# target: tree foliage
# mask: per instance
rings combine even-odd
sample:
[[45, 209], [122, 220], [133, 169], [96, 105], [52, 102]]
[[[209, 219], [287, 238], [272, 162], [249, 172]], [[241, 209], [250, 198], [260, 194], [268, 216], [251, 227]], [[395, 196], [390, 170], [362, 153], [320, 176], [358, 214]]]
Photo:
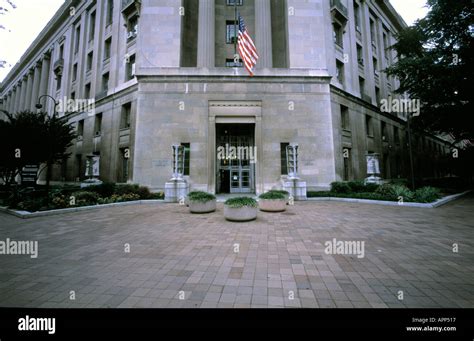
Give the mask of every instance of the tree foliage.
[[21, 171], [25, 165], [46, 163], [50, 166], [54, 163], [60, 161], [69, 156], [67, 150], [71, 145], [75, 135], [73, 126], [61, 118], [51, 117], [45, 112], [36, 113], [25, 111], [9, 117], [7, 120], [0, 120], [0, 152], [2, 156], [0, 159], [0, 175], [6, 184], [10, 184]]
[[423, 106], [420, 116], [414, 118], [415, 127], [437, 133], [443, 133], [452, 134], [457, 141], [468, 139], [472, 140], [474, 136], [474, 130], [471, 117], [473, 113], [471, 80], [472, 81], [474, 58], [474, 25], [473, 4], [471, 0], [427, 0], [429, 11], [426, 17], [418, 21], [413, 25], [399, 32], [397, 37], [398, 41], [392, 48], [396, 51], [399, 58], [397, 62], [386, 70], [388, 74], [398, 77], [400, 85], [396, 92], [401, 93], [409, 92], [411, 98], [420, 99]]

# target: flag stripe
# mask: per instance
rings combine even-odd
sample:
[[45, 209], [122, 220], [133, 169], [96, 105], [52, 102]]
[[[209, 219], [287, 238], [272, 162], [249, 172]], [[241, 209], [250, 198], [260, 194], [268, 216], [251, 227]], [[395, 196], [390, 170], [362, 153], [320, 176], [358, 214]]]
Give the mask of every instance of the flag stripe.
[[247, 31], [242, 17], [239, 14], [239, 19], [238, 46], [239, 53], [247, 70], [252, 77], [254, 74], [253, 70], [256, 64], [259, 57], [255, 45]]

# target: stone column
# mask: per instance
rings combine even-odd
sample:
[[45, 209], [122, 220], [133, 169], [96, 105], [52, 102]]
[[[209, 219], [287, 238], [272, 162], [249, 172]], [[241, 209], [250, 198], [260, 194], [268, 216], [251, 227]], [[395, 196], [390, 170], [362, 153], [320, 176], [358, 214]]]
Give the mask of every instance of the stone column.
[[197, 66], [198, 67], [203, 67], [210, 68], [215, 66], [215, 0], [199, 0], [198, 36]]
[[33, 83], [33, 71], [31, 68], [27, 73], [27, 83], [25, 100], [24, 105], [24, 110], [30, 110], [31, 103], [31, 99]]
[[16, 112], [21, 111], [21, 104], [23, 92], [23, 88], [25, 88], [25, 83], [22, 78], [22, 80], [19, 81], [18, 86], [16, 92], [16, 99], [15, 110]]
[[27, 106], [26, 105], [27, 94], [28, 86], [28, 74], [26, 74], [23, 76], [22, 83], [22, 89], [20, 103], [20, 110], [23, 111], [25, 110]]
[[272, 68], [272, 43], [271, 20], [271, 9], [270, 0], [256, 0], [255, 3], [255, 12], [256, 34], [256, 40], [255, 42], [259, 56], [259, 59], [257, 63], [257, 68]]
[[38, 99], [38, 95], [40, 82], [40, 75], [41, 71], [40, 68], [40, 64], [38, 61], [34, 69], [33, 83], [32, 88], [32, 92], [30, 104], [30, 107], [32, 111], [36, 111], [36, 104]]
[[14, 113], [16, 108], [16, 98], [17, 88], [15, 85], [12, 89], [12, 94], [11, 99], [9, 105], [9, 109], [8, 109], [10, 113]]
[[42, 61], [41, 70], [41, 74], [40, 78], [39, 87], [38, 97], [47, 94], [48, 90], [49, 75], [50, 67], [50, 56], [46, 53], [43, 57]]

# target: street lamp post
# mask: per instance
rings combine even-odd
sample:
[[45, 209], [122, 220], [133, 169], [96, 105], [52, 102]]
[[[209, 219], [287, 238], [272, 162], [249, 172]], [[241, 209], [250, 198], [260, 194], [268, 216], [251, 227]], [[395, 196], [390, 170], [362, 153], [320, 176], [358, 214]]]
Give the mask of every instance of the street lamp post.
[[57, 106], [59, 103], [56, 99], [49, 95], [43, 95], [38, 98], [37, 103], [35, 106], [37, 109], [42, 109], [43, 107], [43, 106], [40, 102], [41, 98], [46, 97], [52, 99], [54, 103], [54, 106], [53, 117], [56, 117], [57, 112], [56, 111]]
[[411, 124], [412, 115], [411, 113], [407, 113], [407, 120], [408, 140], [409, 150], [410, 168], [411, 182], [411, 186], [413, 191], [415, 190], [415, 186], [414, 169], [413, 157], [412, 144]]

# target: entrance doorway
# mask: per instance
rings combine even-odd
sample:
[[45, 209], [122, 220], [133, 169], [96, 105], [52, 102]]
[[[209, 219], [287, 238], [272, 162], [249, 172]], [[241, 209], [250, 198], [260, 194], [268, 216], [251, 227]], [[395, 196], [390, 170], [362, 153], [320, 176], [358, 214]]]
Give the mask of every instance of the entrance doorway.
[[222, 124], [217, 123], [216, 129], [216, 193], [255, 193], [255, 156], [254, 151], [255, 145], [254, 140], [255, 128], [255, 124], [242, 123]]

